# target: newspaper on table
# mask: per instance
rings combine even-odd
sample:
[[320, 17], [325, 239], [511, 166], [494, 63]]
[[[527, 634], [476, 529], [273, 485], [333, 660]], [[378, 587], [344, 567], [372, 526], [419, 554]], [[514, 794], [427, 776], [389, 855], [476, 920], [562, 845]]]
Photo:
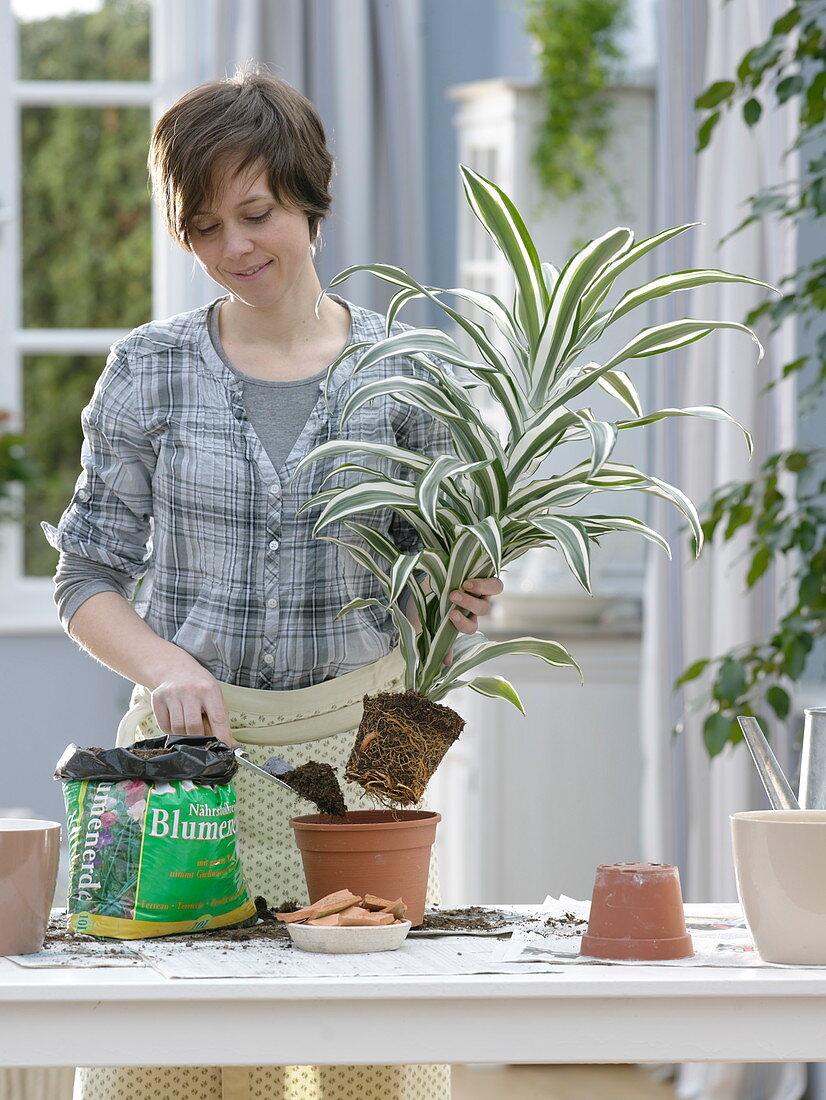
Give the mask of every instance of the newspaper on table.
[[694, 953], [693, 957], [671, 960], [610, 960], [596, 959], [580, 954], [582, 936], [587, 928], [590, 902], [562, 896], [546, 896], [540, 915], [514, 931], [509, 940], [494, 945], [494, 959], [505, 961], [548, 959], [556, 963], [685, 967], [763, 967], [777, 965], [764, 962], [757, 953], [751, 936], [738, 908], [733, 906], [721, 906], [719, 914], [692, 914], [690, 905], [686, 911], [686, 927], [692, 938]]
[[492, 940], [470, 936], [407, 940], [393, 951], [353, 954], [325, 954], [306, 952], [275, 941], [262, 941], [242, 943], [214, 940], [182, 949], [182, 944], [166, 943], [162, 940], [142, 941], [137, 947], [140, 956], [167, 978], [277, 978], [442, 976], [462, 974], [515, 974], [559, 972], [559, 967], [547, 959], [519, 959], [515, 961], [497, 961], [492, 957]]
[[37, 953], [8, 957], [11, 961], [24, 968], [41, 969], [57, 969], [98, 968], [147, 966], [134, 949], [125, 943], [115, 942], [102, 943], [95, 941], [63, 942], [47, 942], [45, 947]]

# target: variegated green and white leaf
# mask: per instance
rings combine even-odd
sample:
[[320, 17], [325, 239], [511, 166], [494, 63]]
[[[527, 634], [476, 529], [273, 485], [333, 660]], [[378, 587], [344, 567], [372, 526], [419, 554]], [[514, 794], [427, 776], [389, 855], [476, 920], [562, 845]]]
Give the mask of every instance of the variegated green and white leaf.
[[542, 262], [541, 267], [549, 299], [553, 293], [560, 276], [559, 269], [549, 262]]
[[517, 300], [516, 314], [529, 346], [533, 346], [537, 340], [545, 314], [548, 298], [540, 260], [534, 243], [518, 211], [510, 198], [495, 184], [464, 164], [459, 166], [467, 202], [485, 230], [492, 238], [506, 259], [515, 277]]
[[411, 575], [420, 563], [420, 553], [399, 556], [390, 571], [390, 594], [389, 599], [391, 603], [398, 602], [401, 598], [402, 593], [408, 584]]
[[[441, 455], [433, 460], [429, 468], [416, 483], [416, 496], [417, 504], [427, 522], [434, 526], [438, 523], [437, 511], [439, 506], [439, 495], [442, 490], [455, 488], [450, 483], [450, 479], [464, 473], [472, 474], [490, 465], [491, 459], [480, 462], [469, 463], [448, 455]], [[478, 505], [480, 497], [476, 493], [471, 505]], [[463, 522], [472, 522], [472, 518], [468, 516]]]
[[579, 517], [581, 523], [590, 538], [599, 538], [602, 534], [614, 531], [627, 531], [639, 534], [661, 547], [671, 559], [671, 551], [667, 540], [658, 532], [637, 518], [628, 516], [620, 517], [595, 514]]
[[442, 680], [441, 686], [447, 687], [451, 686], [464, 675], [480, 664], [508, 654], [522, 654], [535, 656], [549, 664], [558, 667], [573, 667], [582, 676], [581, 668], [571, 654], [560, 644], [553, 641], [529, 637], [523, 637], [502, 642], [489, 642], [479, 647], [463, 659], [454, 661], [447, 669], [447, 673]]
[[641, 415], [632, 420], [621, 420], [617, 422], [617, 429], [624, 429], [642, 426], [670, 417], [694, 417], [728, 422], [738, 427], [744, 435], [750, 456], [753, 451], [753, 441], [750, 433], [726, 411], [718, 406], [710, 405], [681, 408], [661, 409], [645, 415]]
[[492, 564], [493, 575], [497, 577], [501, 570], [502, 548], [502, 532], [498, 520], [493, 516], [487, 516], [473, 524], [463, 526], [473, 537], [477, 539], [480, 545], [490, 559]]
[[390, 603], [389, 608], [390, 613], [399, 636], [399, 646], [405, 665], [405, 690], [415, 690], [416, 676], [420, 661], [416, 632], [413, 624], [399, 605]]
[[631, 358], [649, 357], [682, 347], [701, 339], [718, 329], [730, 329], [742, 332], [749, 336], [758, 347], [758, 361], [763, 358], [764, 348], [752, 330], [740, 323], [714, 320], [683, 319], [647, 328], [630, 341], [600, 369], [608, 370]]
[[443, 694], [450, 690], [465, 686], [469, 687], [478, 693], [488, 697], [503, 699], [511, 703], [524, 715], [525, 711], [522, 701], [512, 684], [501, 676], [489, 676], [487, 677], [478, 677], [472, 680], [462, 680], [451, 683], [445, 690]]
[[696, 508], [689, 498], [678, 487], [648, 474], [644, 482], [639, 485], [617, 485], [609, 486], [610, 491], [623, 491], [636, 490], [660, 497], [676, 505], [689, 522], [695, 540], [695, 556], [699, 556], [704, 540], [702, 528]]
[[361, 598], [359, 597], [352, 600], [341, 608], [335, 617], [336, 619], [353, 610], [371, 606], [377, 606], [386, 607], [381, 601], [375, 598]]
[[357, 521], [347, 520], [343, 524], [355, 534], [364, 540], [373, 552], [389, 562], [395, 562], [399, 555], [399, 551], [395, 543], [374, 527]]
[[606, 392], [620, 401], [637, 416], [641, 416], [643, 411], [638, 393], [632, 381], [626, 372], [609, 370], [600, 375], [597, 380], [597, 384]]
[[391, 596], [391, 578], [375, 562], [363, 547], [329, 536], [320, 536], [322, 541], [328, 541], [340, 546], [359, 564], [376, 578], [380, 583], [386, 595]]
[[580, 421], [593, 446], [593, 452], [589, 477], [594, 477], [609, 459], [617, 440], [617, 425], [608, 422], [598, 421], [586, 416], [580, 416]]
[[423, 473], [429, 466], [432, 460], [419, 453], [403, 448], [390, 445], [356, 440], [334, 439], [319, 445], [296, 466], [293, 478], [308, 465], [323, 459], [344, 454], [370, 454], [380, 458], [384, 458]]
[[630, 229], [618, 227], [591, 242], [571, 258], [562, 271], [554, 289], [536, 348], [532, 369], [530, 401], [535, 408], [544, 404], [545, 397], [556, 377], [557, 367], [570, 343], [575, 338], [582, 298], [597, 276], [611, 260], [629, 250], [635, 237]]
[[609, 264], [591, 286], [583, 297], [581, 316], [581, 324], [589, 322], [611, 289], [618, 276], [649, 252], [700, 223], [687, 223], [682, 225], [668, 229], [636, 243], [630, 250]]
[[[326, 504], [315, 524], [314, 533], [335, 521], [347, 519], [361, 512], [377, 508], [389, 507], [399, 512], [406, 518], [428, 544], [441, 543], [441, 539], [436, 530], [426, 523], [416, 509], [414, 487], [406, 482], [392, 482], [388, 479], [382, 480], [377, 479], [346, 488], [331, 490]], [[312, 505], [312, 500], [307, 502], [307, 506]]]
[[657, 298], [679, 292], [717, 283], [733, 283], [757, 286], [780, 293], [772, 285], [760, 280], [715, 269], [681, 271], [660, 277], [627, 292], [610, 312], [608, 323], [612, 323], [636, 308]]
[[552, 536], [556, 539], [570, 569], [583, 588], [590, 594], [591, 590], [590, 571], [590, 551], [588, 538], [579, 520], [564, 518], [557, 516], [539, 516], [532, 519], [532, 524], [540, 530]]

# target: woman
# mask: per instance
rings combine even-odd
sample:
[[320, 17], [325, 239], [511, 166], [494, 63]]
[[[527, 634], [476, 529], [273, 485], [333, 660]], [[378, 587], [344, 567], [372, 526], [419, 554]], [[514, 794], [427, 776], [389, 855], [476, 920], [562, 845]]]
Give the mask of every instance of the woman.
[[[384, 338], [385, 318], [333, 294], [323, 297], [313, 260], [321, 223], [329, 210], [333, 162], [314, 106], [282, 80], [256, 72], [200, 86], [173, 105], [156, 124], [148, 158], [153, 191], [170, 233], [227, 293], [202, 308], [136, 329], [114, 345], [83, 418], [83, 471], [58, 527], [43, 526], [60, 554], [55, 593], [61, 620], [71, 637], [98, 660], [135, 683], [130, 709], [118, 728], [119, 745], [163, 731], [198, 736], [208, 731], [230, 745], [240, 741], [258, 764], [278, 750], [297, 765], [311, 759], [328, 762], [342, 775], [365, 695], [402, 686], [403, 668], [390, 618], [371, 606], [336, 619], [339, 609], [356, 596], [377, 596], [374, 579], [333, 542], [312, 538], [313, 514], [296, 514], [340, 460], [312, 463], [293, 481], [294, 468], [312, 448], [330, 438], [383, 441], [434, 454], [453, 450], [443, 425], [409, 406], [387, 399], [364, 407], [342, 426], [339, 412], [352, 388], [383, 376], [424, 373], [408, 359], [389, 359], [351, 379], [352, 357], [338, 366], [324, 395], [327, 367], [347, 344]], [[354, 1095], [361, 1100], [449, 1096], [448, 1066], [287, 1067], [79, 1070], [75, 1100], [156, 1100], [256, 1096], [297, 1099]], [[299, 857], [287, 822], [301, 804], [244, 772], [236, 777], [240, 854], [253, 891], [275, 903], [307, 897]], [[460, 632], [472, 633], [502, 583], [492, 577], [469, 582], [451, 596], [457, 606], [451, 614]], [[389, 511], [368, 516], [406, 550], [416, 547], [416, 533]], [[363, 792], [345, 783], [347, 806], [357, 808]], [[324, 533], [354, 541], [347, 528]]]

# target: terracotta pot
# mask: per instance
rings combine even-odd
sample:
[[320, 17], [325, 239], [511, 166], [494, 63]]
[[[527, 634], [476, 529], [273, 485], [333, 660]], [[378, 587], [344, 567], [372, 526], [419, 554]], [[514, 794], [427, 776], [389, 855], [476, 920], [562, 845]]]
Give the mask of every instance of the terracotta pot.
[[826, 965], [826, 885], [822, 871], [826, 858], [826, 810], [752, 810], [731, 815], [733, 850], [738, 892], [748, 926], [760, 956], [767, 962], [797, 965]]
[[423, 919], [431, 851], [440, 814], [428, 811], [387, 810], [383, 811], [352, 811], [332, 822], [328, 815], [306, 815], [290, 820], [302, 858], [311, 903], [335, 891], [346, 888], [358, 894], [369, 893], [392, 900], [401, 897], [407, 906], [406, 918], [416, 927]]
[[638, 863], [611, 864], [597, 867], [587, 934], [582, 939], [581, 954], [597, 958], [616, 959], [663, 960], [690, 957], [694, 954], [691, 938], [686, 929], [678, 869], [670, 865]]
[[60, 826], [57, 822], [25, 819], [0, 819], [0, 956], [35, 953], [41, 950], [55, 893], [60, 841]]

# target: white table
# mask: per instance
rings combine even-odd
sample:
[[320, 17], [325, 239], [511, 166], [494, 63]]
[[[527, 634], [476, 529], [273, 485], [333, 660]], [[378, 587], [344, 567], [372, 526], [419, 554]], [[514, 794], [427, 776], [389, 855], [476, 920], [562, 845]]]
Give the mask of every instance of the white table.
[[685, 968], [575, 965], [547, 974], [426, 978], [166, 980], [150, 969], [27, 970], [0, 958], [0, 1066], [30, 1066], [162, 1064], [225, 1065], [441, 1062], [470, 1063], [749, 1061], [817, 1061], [826, 1059], [826, 970]]

